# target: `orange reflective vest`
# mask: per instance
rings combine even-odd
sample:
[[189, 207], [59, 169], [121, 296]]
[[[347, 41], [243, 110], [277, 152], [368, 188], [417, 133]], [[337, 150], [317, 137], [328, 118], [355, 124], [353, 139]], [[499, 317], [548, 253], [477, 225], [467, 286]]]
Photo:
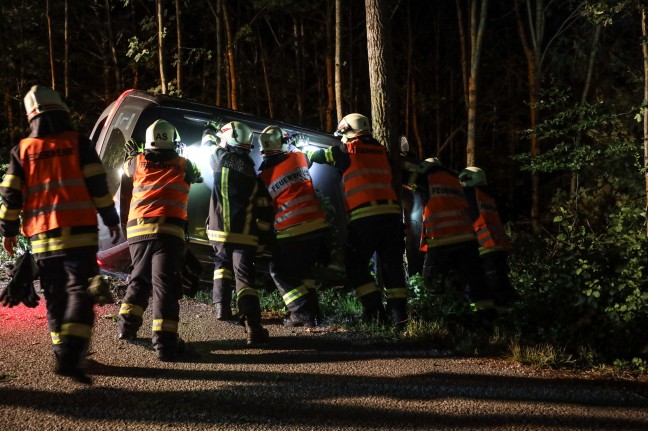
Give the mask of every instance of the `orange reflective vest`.
[[28, 138], [21, 140], [19, 147], [20, 157], [25, 174], [26, 185], [22, 228], [24, 236], [28, 237], [57, 228], [80, 226], [97, 226], [97, 212], [87, 189], [80, 163], [78, 137], [77, 132], [64, 132], [47, 138]]
[[128, 221], [144, 218], [165, 216], [187, 220], [187, 208], [190, 186], [184, 180], [186, 164], [186, 159], [179, 156], [164, 162], [154, 162], [146, 160], [144, 154], [139, 154], [135, 162], [136, 168], [133, 177], [133, 190]]
[[[350, 160], [350, 165], [343, 175], [343, 180], [347, 210], [352, 211], [362, 205], [379, 201], [390, 201], [396, 205], [397, 197], [392, 185], [392, 174], [385, 148], [378, 144], [369, 144], [357, 139], [345, 144]], [[394, 205], [395, 210], [389, 212], [400, 213], [400, 206]]]
[[429, 198], [423, 212], [423, 231], [422, 236], [426, 239], [427, 247], [434, 247], [468, 241], [476, 239], [468, 212], [469, 205], [464, 195], [462, 186], [456, 176], [449, 172], [442, 170], [438, 170], [428, 174]]
[[305, 155], [299, 152], [286, 153], [287, 158], [280, 163], [259, 173], [259, 176], [265, 184], [272, 199], [275, 212], [274, 227], [278, 232], [306, 222], [321, 221], [319, 228], [326, 226], [325, 219], [325, 214], [321, 208], [320, 203], [313, 186], [313, 182], [308, 169], [308, 162]]
[[474, 223], [474, 227], [480, 247], [480, 254], [484, 254], [493, 251], [512, 249], [512, 245], [505, 231], [494, 200], [491, 196], [483, 191], [479, 187], [475, 187], [475, 195], [480, 217]]

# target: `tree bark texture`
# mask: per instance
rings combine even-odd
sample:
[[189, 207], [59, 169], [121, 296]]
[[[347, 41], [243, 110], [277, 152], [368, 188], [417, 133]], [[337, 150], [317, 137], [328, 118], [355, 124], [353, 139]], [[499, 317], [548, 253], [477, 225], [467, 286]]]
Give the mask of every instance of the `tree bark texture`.
[[343, 111], [344, 113], [342, 94], [342, 47], [342, 14], [341, 10], [342, 6], [341, 4], [342, 0], [335, 0], [335, 95], [337, 122], [339, 123], [344, 116]]
[[161, 90], [162, 94], [167, 94], [167, 85], [165, 73], [164, 40], [164, 33], [165, 29], [163, 25], [164, 21], [163, 20], [163, 0], [156, 0], [156, 4], [158, 31], [158, 56], [159, 66], [160, 80]]
[[227, 59], [228, 81], [229, 96], [228, 97], [228, 107], [235, 110], [238, 109], [237, 84], [234, 47], [233, 32], [226, 1], [222, 1], [223, 20], [225, 29], [226, 41], [226, 55]]

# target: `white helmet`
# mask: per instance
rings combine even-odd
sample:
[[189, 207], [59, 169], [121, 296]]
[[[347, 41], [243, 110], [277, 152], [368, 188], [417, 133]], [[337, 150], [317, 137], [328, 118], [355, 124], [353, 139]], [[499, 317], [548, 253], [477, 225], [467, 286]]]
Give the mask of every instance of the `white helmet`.
[[464, 186], [468, 187], [472, 187], [484, 185], [487, 185], [486, 178], [485, 174], [483, 170], [477, 167], [467, 167], [461, 171], [459, 175], [459, 179]]
[[258, 138], [260, 145], [260, 153], [263, 155], [270, 155], [288, 152], [289, 148], [289, 137], [287, 133], [279, 127], [271, 125], [265, 128], [261, 133]]
[[165, 120], [159, 119], [150, 125], [146, 130], [146, 137], [144, 149], [176, 149], [175, 132], [176, 132], [174, 126]]
[[350, 139], [358, 136], [371, 133], [371, 126], [368, 118], [361, 114], [353, 113], [345, 116], [338, 125], [334, 136], [338, 137], [342, 137], [342, 142], [346, 142]]
[[252, 138], [253, 132], [246, 124], [238, 121], [233, 121], [221, 127], [221, 144], [226, 144], [230, 146], [250, 150], [252, 147]]
[[34, 84], [24, 98], [24, 103], [28, 121], [45, 112], [61, 110], [69, 113], [69, 109], [60, 96], [58, 92], [48, 87]]

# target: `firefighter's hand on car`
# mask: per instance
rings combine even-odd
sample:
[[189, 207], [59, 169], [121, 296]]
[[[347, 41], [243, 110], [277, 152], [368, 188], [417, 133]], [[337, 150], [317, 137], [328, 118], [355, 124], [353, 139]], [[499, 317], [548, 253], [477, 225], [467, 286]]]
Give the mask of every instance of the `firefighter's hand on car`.
[[3, 237], [3, 247], [6, 252], [11, 256], [13, 256], [15, 247], [18, 245], [18, 240], [17, 236], [9, 237], [4, 236], [6, 237]]
[[108, 227], [112, 241], [111, 241], [113, 245], [117, 243], [121, 236], [121, 232], [119, 224], [114, 226], [110, 226]]
[[127, 157], [133, 157], [140, 153], [141, 151], [141, 147], [134, 139], [130, 139], [126, 141], [124, 149], [125, 152]]

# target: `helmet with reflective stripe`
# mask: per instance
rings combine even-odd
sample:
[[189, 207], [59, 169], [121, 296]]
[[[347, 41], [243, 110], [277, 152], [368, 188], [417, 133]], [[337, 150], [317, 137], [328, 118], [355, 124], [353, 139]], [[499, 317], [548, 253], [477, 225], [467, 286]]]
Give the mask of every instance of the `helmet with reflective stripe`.
[[159, 119], [150, 125], [146, 130], [146, 139], [144, 149], [176, 149], [175, 130], [174, 126], [165, 120]]
[[224, 143], [230, 146], [250, 150], [252, 147], [252, 138], [253, 132], [245, 123], [237, 121], [233, 121], [221, 127], [221, 144]]
[[459, 175], [459, 179], [464, 186], [471, 187], [483, 185], [487, 185], [486, 178], [485, 174], [483, 170], [477, 167], [467, 167], [461, 171]]
[[267, 156], [275, 154], [288, 152], [289, 148], [289, 143], [288, 145], [289, 138], [288, 134], [278, 126], [268, 126], [263, 130], [259, 136], [260, 149], [260, 153]]
[[31, 88], [24, 98], [24, 103], [27, 116], [29, 121], [41, 114], [45, 112], [54, 111], [62, 111], [69, 112], [69, 109], [62, 99], [58, 92], [46, 86], [34, 85]]
[[338, 125], [334, 136], [338, 137], [342, 137], [342, 142], [346, 142], [350, 139], [358, 136], [371, 133], [371, 126], [367, 117], [357, 113], [353, 113], [345, 116]]

